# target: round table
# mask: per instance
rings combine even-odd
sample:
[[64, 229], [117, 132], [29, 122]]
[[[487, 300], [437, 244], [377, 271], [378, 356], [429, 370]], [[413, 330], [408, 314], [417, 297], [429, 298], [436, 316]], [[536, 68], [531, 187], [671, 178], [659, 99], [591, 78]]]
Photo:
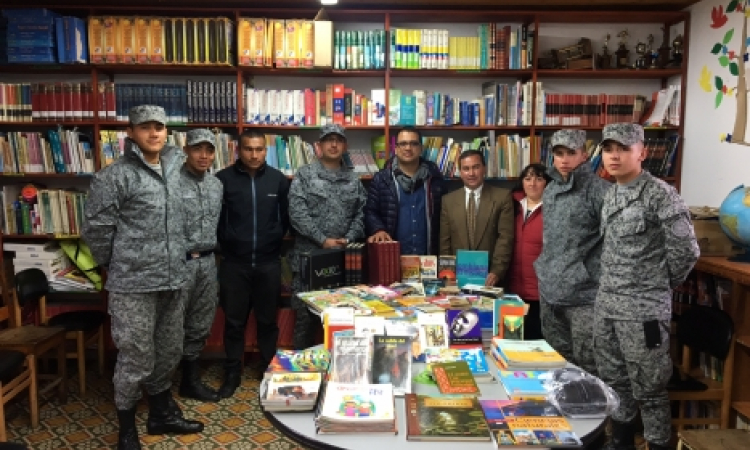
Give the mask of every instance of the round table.
[[[473, 442], [467, 441], [406, 441], [406, 425], [404, 397], [396, 397], [396, 415], [398, 434], [388, 434], [359, 433], [345, 434], [316, 434], [313, 412], [274, 412], [264, 411], [265, 417], [282, 433], [307, 448], [326, 450], [455, 450], [458, 444], [462, 450], [484, 449], [488, 450], [496, 448], [492, 441]], [[568, 419], [573, 430], [586, 446], [597, 439], [603, 433], [605, 419]], [[481, 393], [480, 399], [508, 399], [501, 382], [494, 383], [477, 383]], [[441, 396], [436, 386], [413, 383], [413, 392], [421, 395]], [[424, 363], [413, 363], [412, 374], [417, 374], [424, 370]]]

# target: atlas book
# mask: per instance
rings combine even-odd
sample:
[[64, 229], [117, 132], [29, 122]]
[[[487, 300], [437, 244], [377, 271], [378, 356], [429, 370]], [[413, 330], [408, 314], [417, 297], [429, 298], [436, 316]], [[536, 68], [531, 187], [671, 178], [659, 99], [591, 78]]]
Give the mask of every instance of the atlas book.
[[481, 406], [475, 397], [457, 398], [434, 397], [412, 394], [405, 395], [406, 408], [407, 440], [418, 441], [490, 441], [491, 439]]
[[479, 400], [493, 439], [498, 447], [561, 448], [581, 448], [582, 444], [566, 418], [562, 416], [554, 405], [545, 401], [484, 400]]
[[401, 396], [411, 392], [411, 366], [412, 362], [411, 341], [411, 336], [389, 336], [377, 335], [373, 337], [373, 352], [371, 376], [373, 384], [389, 384], [393, 385], [393, 391], [394, 395]]

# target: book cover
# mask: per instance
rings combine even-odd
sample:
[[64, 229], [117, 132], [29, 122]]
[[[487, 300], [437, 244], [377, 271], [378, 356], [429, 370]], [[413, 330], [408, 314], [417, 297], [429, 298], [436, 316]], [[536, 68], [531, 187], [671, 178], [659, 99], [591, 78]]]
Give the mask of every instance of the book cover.
[[420, 256], [420, 273], [422, 281], [429, 280], [437, 280], [438, 276], [437, 256], [426, 256]]
[[460, 344], [481, 344], [481, 328], [478, 311], [474, 308], [466, 309], [450, 309], [446, 310], [446, 319], [450, 332], [450, 345]]
[[394, 395], [403, 395], [411, 392], [411, 365], [412, 361], [411, 342], [411, 336], [387, 336], [377, 335], [373, 337], [373, 352], [371, 376], [373, 384], [392, 384]]
[[290, 402], [296, 400], [313, 400], [317, 397], [323, 378], [323, 373], [276, 373], [271, 375], [268, 382], [266, 394], [262, 399], [271, 402]]
[[528, 306], [518, 295], [506, 294], [499, 298], [493, 299], [493, 336], [506, 339], [523, 339], [523, 329], [524, 317], [528, 311]]
[[465, 361], [453, 361], [451, 362], [432, 363], [432, 369], [433, 377], [441, 394], [479, 395], [479, 391], [473, 375], [468, 365]]
[[355, 337], [339, 337], [337, 336], [333, 345], [333, 351], [332, 364], [330, 372], [330, 381], [344, 383], [370, 384], [370, 373], [370, 345], [369, 338]]
[[515, 400], [536, 398], [537, 399], [545, 399], [548, 392], [544, 385], [545, 381], [551, 376], [551, 371], [521, 370], [516, 370], [512, 371], [506, 370], [498, 370], [498, 374], [501, 382], [506, 392], [510, 398]]
[[503, 361], [507, 364], [509, 368], [533, 366], [549, 368], [564, 367], [567, 363], [565, 359], [560, 355], [544, 340], [536, 340], [524, 341], [505, 339], [493, 338], [493, 348], [496, 349]]
[[491, 433], [498, 446], [537, 446], [551, 448], [579, 448], [583, 445], [568, 422], [553, 405], [545, 401], [484, 400], [479, 401]]
[[452, 286], [456, 285], [456, 257], [451, 255], [440, 255], [438, 258], [438, 278], [439, 278], [445, 281], [446, 286]]
[[406, 406], [407, 440], [428, 441], [490, 441], [489, 430], [480, 405], [477, 399], [473, 397], [461, 398], [443, 398], [412, 394], [405, 396]]
[[379, 385], [367, 384], [352, 384], [329, 381], [325, 391], [325, 399], [319, 416], [349, 421], [381, 421], [395, 418], [395, 407], [393, 397], [393, 390], [390, 384]]
[[424, 362], [424, 348], [422, 347], [421, 330], [420, 324], [416, 321], [409, 319], [403, 319], [387, 319], [385, 323], [385, 334], [388, 336], [408, 336], [410, 339], [412, 362]]
[[422, 340], [422, 347], [426, 349], [432, 347], [443, 348], [447, 348], [449, 344], [448, 337], [448, 333], [446, 324], [428, 323], [423, 323], [421, 326], [422, 330], [420, 336]]
[[483, 350], [479, 348], [473, 349], [434, 348], [433, 348], [425, 350], [425, 362], [429, 365], [438, 362], [445, 362], [462, 361], [466, 362], [474, 377], [490, 376], [490, 370], [484, 354]]
[[401, 275], [401, 281], [405, 283], [408, 282], [419, 282], [421, 279], [421, 273], [420, 256], [416, 255], [400, 255]]
[[327, 371], [330, 363], [330, 352], [323, 348], [312, 348], [300, 351], [279, 349], [269, 365], [267, 372], [281, 373], [286, 372], [323, 372]]
[[458, 249], [456, 259], [456, 271], [457, 285], [461, 287], [467, 284], [473, 284], [484, 285], [488, 272], [488, 252], [484, 251], [478, 251], [462, 250]]

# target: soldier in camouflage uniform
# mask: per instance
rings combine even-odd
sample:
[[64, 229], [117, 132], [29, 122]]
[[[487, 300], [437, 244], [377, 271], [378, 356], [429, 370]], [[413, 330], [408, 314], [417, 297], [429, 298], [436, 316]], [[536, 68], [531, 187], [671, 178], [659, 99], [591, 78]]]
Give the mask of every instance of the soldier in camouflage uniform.
[[115, 402], [120, 426], [118, 449], [141, 449], [135, 424], [136, 405], [141, 396], [141, 385], [145, 386], [149, 396], [149, 413], [146, 430], [151, 434], [202, 432], [203, 423], [184, 420], [181, 412], [171, 396], [171, 375], [181, 358], [183, 339], [184, 302], [183, 287], [187, 279], [185, 252], [184, 212], [179, 194], [179, 170], [182, 164], [182, 151], [165, 143], [167, 135], [165, 110], [159, 106], [143, 105], [132, 108], [129, 113], [128, 137], [124, 155], [94, 175], [86, 205], [82, 236], [89, 246], [96, 262], [108, 270], [106, 288], [109, 292], [109, 311], [112, 322], [112, 338], [118, 350], [117, 363], [114, 376]]
[[[316, 145], [319, 155], [319, 160], [300, 168], [296, 174], [290, 189], [290, 217], [292, 226], [297, 234], [290, 262], [294, 274], [293, 291], [300, 292], [299, 267], [299, 254], [313, 249], [343, 247], [348, 243], [364, 237], [363, 208], [366, 201], [366, 192], [357, 174], [343, 164], [342, 155], [346, 151], [347, 145], [344, 128], [339, 125], [326, 125], [321, 130], [320, 137]], [[296, 313], [294, 336], [294, 345], [296, 349], [303, 349], [314, 345], [312, 317], [302, 301], [293, 296], [292, 305]]]
[[543, 226], [543, 250], [534, 265], [539, 282], [541, 326], [544, 337], [563, 357], [590, 373], [596, 374], [596, 365], [593, 353], [592, 334], [594, 304], [598, 288], [601, 249], [600, 214], [604, 194], [611, 185], [593, 172], [587, 159], [585, 131], [564, 129], [556, 132], [552, 137], [554, 168], [548, 172], [552, 180], [547, 186], [543, 194], [544, 215]]
[[188, 281], [185, 287], [186, 304], [184, 329], [185, 334], [182, 358], [182, 379], [179, 392], [180, 396], [194, 398], [203, 401], [215, 402], [219, 400], [219, 394], [201, 382], [198, 358], [210, 333], [218, 301], [218, 287], [216, 261], [214, 255], [217, 242], [217, 228], [222, 202], [223, 187], [221, 182], [214, 176], [206, 171], [212, 166], [215, 156], [215, 137], [208, 129], [194, 129], [187, 132], [185, 150], [186, 160], [180, 171], [181, 200], [188, 213], [185, 221]]
[[669, 449], [671, 414], [666, 386], [672, 372], [672, 365], [669, 354], [669, 323], [671, 316], [671, 290], [682, 283], [697, 260], [699, 250], [687, 207], [675, 189], [640, 168], [646, 154], [643, 144], [643, 128], [638, 124], [622, 123], [605, 126], [603, 131], [602, 158], [605, 168], [618, 182], [605, 196], [602, 211], [602, 230], [604, 237], [600, 285], [596, 303], [594, 330], [595, 352], [600, 377], [616, 391], [620, 398], [619, 408], [612, 414], [612, 437], [606, 448], [612, 450], [634, 450], [634, 422], [639, 406], [644, 427], [644, 436], [651, 450]]

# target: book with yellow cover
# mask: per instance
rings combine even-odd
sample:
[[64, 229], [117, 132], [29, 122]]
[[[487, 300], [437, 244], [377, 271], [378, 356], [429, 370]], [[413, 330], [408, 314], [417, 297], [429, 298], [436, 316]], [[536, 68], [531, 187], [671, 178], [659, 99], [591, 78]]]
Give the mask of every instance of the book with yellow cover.
[[510, 370], [523, 368], [540, 369], [561, 368], [565, 367], [567, 363], [565, 359], [558, 353], [544, 340], [529, 340], [525, 341], [509, 339], [502, 339], [494, 337], [492, 341], [492, 345], [493, 355]]

